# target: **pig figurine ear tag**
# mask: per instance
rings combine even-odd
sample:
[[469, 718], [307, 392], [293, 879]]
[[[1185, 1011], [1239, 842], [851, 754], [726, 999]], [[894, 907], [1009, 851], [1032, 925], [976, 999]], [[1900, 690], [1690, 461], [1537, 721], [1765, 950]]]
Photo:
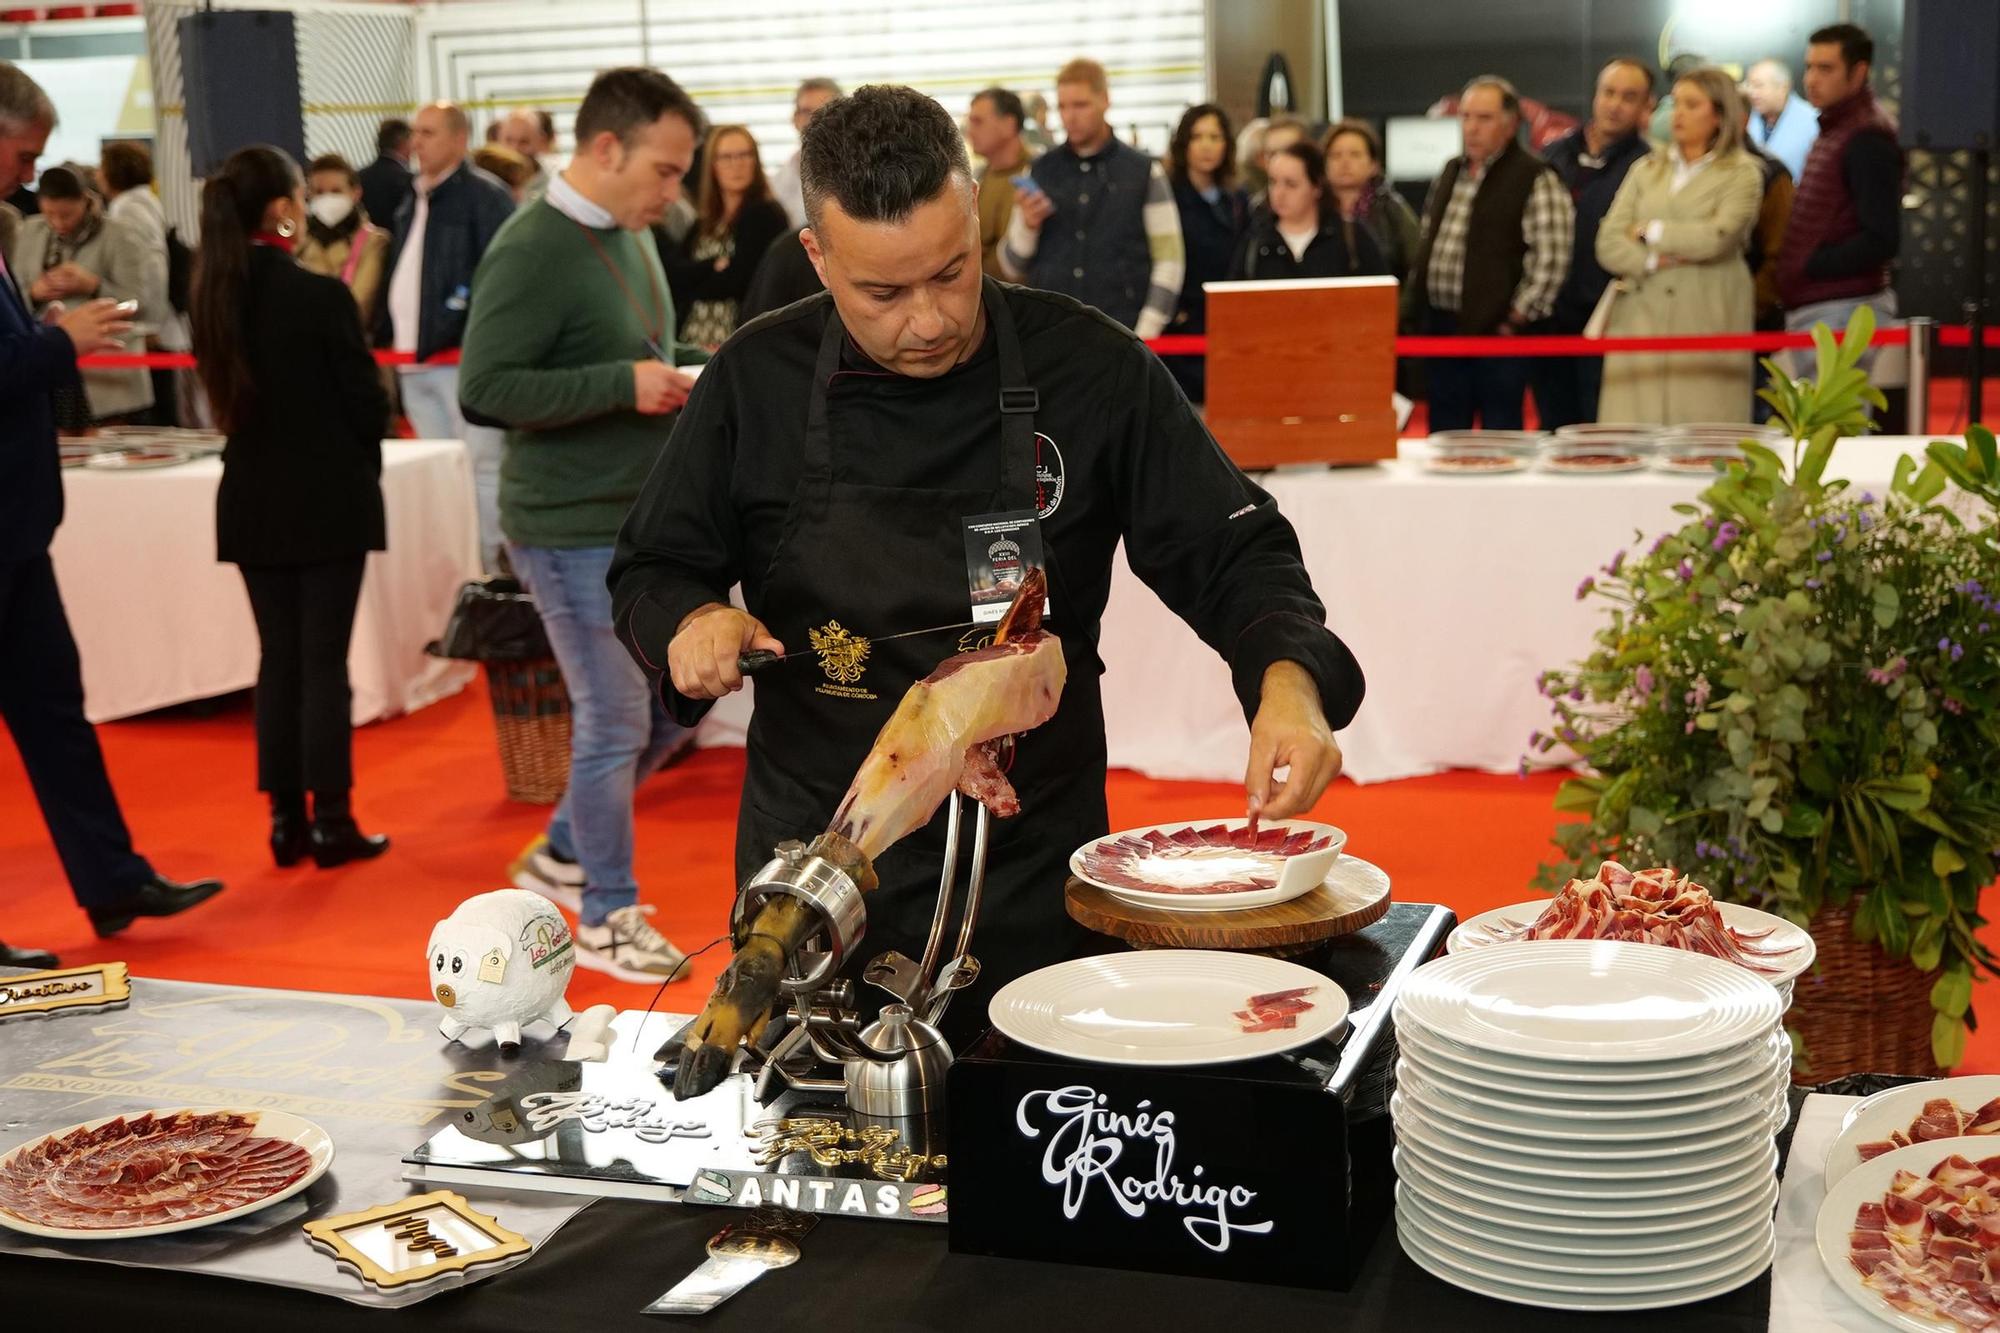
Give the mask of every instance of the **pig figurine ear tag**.
[[487, 951], [480, 961], [478, 971], [478, 980], [482, 982], [499, 983], [505, 981], [506, 967], [506, 959], [498, 948]]

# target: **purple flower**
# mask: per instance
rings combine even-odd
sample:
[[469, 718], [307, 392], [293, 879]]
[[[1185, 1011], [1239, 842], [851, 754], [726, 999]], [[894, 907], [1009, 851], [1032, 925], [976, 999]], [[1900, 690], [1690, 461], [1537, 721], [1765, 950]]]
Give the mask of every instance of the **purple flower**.
[[1874, 526], [1872, 517], [1865, 512], [1858, 515], [1857, 521], [1859, 530], [1863, 532], [1869, 531]]
[[1964, 706], [1957, 700], [1948, 696], [1942, 699], [1941, 704], [1945, 711], [1955, 716], [1964, 714]]
[[1816, 556], [1816, 560], [1820, 563], [1826, 563], [1832, 561], [1835, 555], [1830, 551], [1821, 551]]
[[1990, 627], [1987, 622], [1980, 622], [1977, 627], [1977, 632], [1982, 635], [1989, 633]]
[[1655, 542], [1650, 549], [1649, 554], [1657, 554], [1672, 538], [1672, 534], [1662, 534]]
[[1520, 760], [1518, 766], [1518, 776], [1525, 779], [1530, 773], [1530, 766], [1527, 758], [1524, 755]]
[[1578, 738], [1578, 734], [1573, 728], [1566, 725], [1560, 729], [1558, 735], [1561, 740], [1567, 743], [1575, 742]]
[[1636, 670], [1634, 676], [1634, 687], [1641, 698], [1648, 697], [1653, 691], [1655, 684], [1654, 677], [1648, 666], [1641, 664]]
[[1908, 669], [1907, 657], [1899, 656], [1882, 669], [1869, 668], [1865, 674], [1872, 683], [1885, 686], [1900, 678]]
[[1690, 735], [1694, 734], [1697, 729], [1696, 724], [1693, 720], [1689, 720], [1684, 725], [1684, 733]]
[[1877, 498], [1870, 491], [1863, 491], [1860, 495], [1860, 502], [1865, 505], [1875, 503]]
[[1580, 702], [1585, 699], [1585, 691], [1582, 684], [1578, 683], [1568, 692], [1568, 697], [1571, 701]]
[[1724, 521], [1720, 526], [1711, 544], [1712, 549], [1719, 552], [1727, 549], [1740, 535], [1740, 528], [1734, 521]]
[[1575, 592], [1575, 599], [1581, 601], [1595, 589], [1595, 579], [1587, 575], [1578, 585]]
[[1821, 580], [1814, 578], [1807, 578], [1804, 583], [1804, 587], [1809, 590], [1817, 591], [1824, 586]]
[[1603, 567], [1602, 572], [1611, 577], [1616, 577], [1621, 573], [1626, 557], [1626, 551], [1622, 549], [1615, 554], [1610, 563]]
[[1717, 529], [1717, 521], [1712, 515], [1703, 519], [1703, 525], [1708, 531], [1712, 532]]
[[1968, 580], [1956, 587], [1955, 591], [1965, 595], [1980, 597], [1984, 592], [1982, 584], [1977, 580]]
[[1675, 572], [1675, 578], [1684, 583], [1691, 582], [1694, 576], [1694, 572], [1691, 562], [1684, 558], [1680, 562]]

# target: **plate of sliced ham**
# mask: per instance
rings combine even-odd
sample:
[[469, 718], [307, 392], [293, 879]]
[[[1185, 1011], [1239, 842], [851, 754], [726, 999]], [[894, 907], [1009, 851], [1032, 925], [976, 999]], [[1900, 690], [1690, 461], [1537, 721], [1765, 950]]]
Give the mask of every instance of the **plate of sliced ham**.
[[1925, 1141], [1893, 1150], [1860, 1164], [1829, 1189], [1816, 1221], [1815, 1237], [1821, 1262], [1837, 1286], [1864, 1308], [1891, 1325], [1917, 1333], [2000, 1329], [2000, 1143], [1985, 1135]]
[[1988, 1138], [1991, 1148], [1980, 1156], [2000, 1155], [2000, 1075], [1982, 1075], [1940, 1079], [1892, 1088], [1860, 1101], [1850, 1109], [1826, 1158], [1825, 1179], [1830, 1187], [1863, 1162], [1913, 1144], [1960, 1137]]
[[1005, 985], [990, 1003], [989, 1018], [1004, 1035], [1038, 1051], [1097, 1063], [1155, 1066], [1185, 1066], [1242, 1061], [1277, 1054], [1342, 1032], [1350, 1006], [1342, 989], [1325, 976], [1297, 964], [1252, 954], [1202, 950], [1163, 949], [1079, 959], [1034, 971]]
[[1298, 820], [1266, 821], [1258, 825], [1242, 819], [1162, 824], [1115, 833], [1079, 847], [1070, 858], [1072, 874], [1128, 902], [1174, 911], [1222, 911], [1274, 905], [1307, 894], [1324, 882], [1348, 840], [1345, 832], [1333, 826]]
[[1471, 917], [1452, 932], [1446, 946], [1449, 953], [1520, 939], [1611, 939], [1660, 945], [1722, 958], [1763, 977], [1782, 989], [1812, 965], [1817, 949], [1810, 933], [1781, 917], [1742, 905], [1715, 901], [1706, 888], [1666, 867], [1633, 872], [1615, 861], [1605, 861], [1591, 880], [1573, 880], [1552, 898], [1496, 909]]
[[0, 1158], [0, 1226], [37, 1236], [69, 1240], [104, 1240], [149, 1236], [213, 1225], [249, 1214], [301, 1192], [326, 1172], [333, 1158], [333, 1141], [317, 1124], [284, 1112], [244, 1109], [178, 1109], [119, 1115], [78, 1124], [15, 1147]]

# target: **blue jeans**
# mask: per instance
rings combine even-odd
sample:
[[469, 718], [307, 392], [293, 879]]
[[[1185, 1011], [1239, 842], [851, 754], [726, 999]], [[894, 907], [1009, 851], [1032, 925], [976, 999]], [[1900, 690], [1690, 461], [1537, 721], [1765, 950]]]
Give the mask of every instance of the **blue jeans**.
[[458, 402], [459, 366], [447, 365], [405, 369], [398, 375], [404, 410], [419, 437], [427, 439], [460, 439], [466, 446], [474, 477], [482, 565], [490, 572], [496, 568], [496, 556], [503, 543], [498, 514], [499, 477], [505, 432], [494, 428], [473, 425], [465, 421]]
[[[1885, 289], [1869, 296], [1838, 299], [1808, 304], [1786, 312], [1785, 324], [1788, 332], [1810, 332], [1817, 323], [1825, 322], [1834, 333], [1842, 332], [1854, 311], [1864, 305], [1871, 307], [1876, 317], [1878, 331], [1899, 324], [1897, 299], [1894, 289]], [[1787, 350], [1780, 362], [1794, 378], [1812, 375], [1816, 368], [1816, 353], [1811, 347]], [[1879, 349], [1871, 348], [1858, 363], [1860, 369], [1871, 374]]]
[[569, 692], [572, 710], [571, 770], [568, 788], [548, 826], [547, 837], [556, 854], [579, 863], [585, 876], [581, 918], [585, 925], [600, 925], [612, 910], [635, 903], [633, 795], [637, 783], [658, 770], [685, 732], [667, 717], [660, 700], [615, 635], [607, 575], [613, 552], [612, 547], [556, 548], [508, 545], [515, 571], [534, 598]]

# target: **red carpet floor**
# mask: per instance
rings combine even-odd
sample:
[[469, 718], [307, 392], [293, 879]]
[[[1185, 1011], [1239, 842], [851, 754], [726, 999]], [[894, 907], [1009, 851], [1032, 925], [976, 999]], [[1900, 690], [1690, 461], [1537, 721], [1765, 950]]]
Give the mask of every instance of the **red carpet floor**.
[[[255, 790], [250, 710], [241, 698], [205, 719], [180, 710], [98, 729], [139, 848], [170, 876], [218, 875], [230, 885], [226, 894], [179, 918], [139, 922], [115, 941], [98, 941], [72, 901], [11, 745], [0, 754], [0, 939], [57, 950], [67, 964], [123, 958], [141, 976], [415, 997], [424, 995], [423, 952], [432, 923], [471, 893], [504, 886], [507, 861], [544, 825], [547, 810], [506, 801], [484, 691], [478, 686], [431, 709], [357, 732], [357, 813], [368, 830], [390, 833], [395, 845], [381, 860], [334, 870], [276, 869], [268, 858], [266, 808]], [[1398, 900], [1443, 902], [1463, 915], [1536, 896], [1527, 883], [1546, 847], [1556, 778], [1453, 774], [1372, 786], [1337, 783], [1313, 813], [1350, 830], [1353, 850], [1390, 871]], [[640, 794], [638, 878], [659, 928], [690, 952], [721, 934], [734, 887], [731, 860], [742, 751], [702, 751], [651, 781]], [[1240, 786], [1158, 781], [1116, 770], [1108, 788], [1113, 827], [1240, 813]], [[569, 992], [572, 1003], [645, 1007], [652, 991], [579, 970]], [[661, 1000], [662, 1009], [696, 1010], [727, 955], [721, 947], [705, 955]], [[2000, 1070], [2000, 1024], [1974, 1035], [1966, 1071]]]

